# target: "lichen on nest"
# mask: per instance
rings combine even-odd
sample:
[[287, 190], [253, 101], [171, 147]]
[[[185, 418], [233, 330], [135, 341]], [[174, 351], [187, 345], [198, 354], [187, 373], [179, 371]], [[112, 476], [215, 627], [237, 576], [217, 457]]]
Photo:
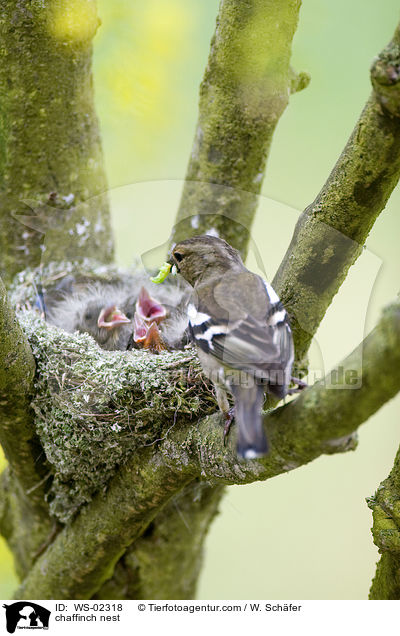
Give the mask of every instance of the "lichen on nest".
[[36, 427], [54, 477], [48, 497], [51, 513], [63, 522], [67, 522], [83, 504], [91, 500], [93, 494], [106, 486], [109, 480], [134, 450], [145, 445], [154, 445], [167, 436], [170, 429], [185, 418], [194, 419], [214, 412], [217, 408], [210, 384], [201, 374], [201, 367], [193, 348], [154, 355], [146, 351], [103, 351], [88, 334], [71, 334], [47, 324], [36, 311], [22, 310], [17, 315], [31, 346], [37, 367], [35, 393], [32, 404], [36, 417]]

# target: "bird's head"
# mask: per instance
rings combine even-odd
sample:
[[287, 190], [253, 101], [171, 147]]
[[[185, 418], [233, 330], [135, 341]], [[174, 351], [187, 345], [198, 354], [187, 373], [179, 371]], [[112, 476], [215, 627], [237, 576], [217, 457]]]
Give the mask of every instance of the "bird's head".
[[83, 310], [78, 316], [76, 330], [90, 334], [100, 345], [104, 345], [110, 338], [116, 337], [120, 327], [131, 322], [129, 318], [114, 304], [107, 304], [99, 300], [95, 300], [87, 303]]
[[136, 304], [136, 312], [142, 320], [149, 323], [154, 322], [158, 323], [165, 319], [167, 313], [165, 307], [155, 299], [151, 297], [146, 288], [142, 286]]
[[202, 235], [181, 241], [172, 248], [169, 263], [175, 266], [178, 272], [193, 286], [206, 274], [215, 277], [219, 276], [229, 269], [236, 267], [243, 268], [244, 266], [240, 255], [238, 251], [230, 246], [225, 240], [215, 237], [206, 235]]

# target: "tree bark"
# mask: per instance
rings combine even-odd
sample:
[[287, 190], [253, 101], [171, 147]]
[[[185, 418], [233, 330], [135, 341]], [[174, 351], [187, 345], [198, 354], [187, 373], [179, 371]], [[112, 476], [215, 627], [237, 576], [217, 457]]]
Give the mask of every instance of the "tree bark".
[[217, 513], [225, 489], [221, 486], [211, 486], [203, 481], [195, 480], [174, 497], [156, 517], [143, 534], [127, 551], [116, 567], [112, 578], [108, 580], [94, 596], [94, 598], [111, 599], [192, 599], [196, 597], [197, 584], [203, 561], [204, 541], [210, 526]]
[[396, 456], [393, 468], [388, 478], [381, 483], [374, 496], [367, 500], [369, 506], [373, 512], [373, 526], [372, 531], [374, 542], [379, 549], [381, 556], [372, 584], [369, 597], [372, 600], [400, 599], [400, 449]]
[[0, 442], [11, 468], [6, 470], [2, 475], [0, 525], [14, 555], [16, 571], [21, 578], [26, 575], [34, 560], [39, 546], [44, 543], [54, 524], [50, 517], [45, 497], [46, 488], [50, 473], [39, 437], [36, 431], [31, 401], [34, 394], [35, 360], [25, 334], [22, 330], [8, 299], [3, 283], [0, 278]]
[[9, 283], [15, 273], [29, 266], [37, 266], [41, 260], [81, 260], [87, 255], [108, 263], [113, 255], [102, 153], [97, 118], [94, 110], [91, 65], [91, 42], [99, 24], [94, 0], [83, 0], [68, 7], [62, 0], [33, 0], [29, 3], [18, 0], [4, 0], [0, 8], [0, 88], [2, 99], [0, 114], [0, 271], [5, 283]]
[[0, 278], [0, 407], [1, 414], [0, 441], [7, 459], [13, 466], [14, 474], [23, 488], [27, 490], [39, 479], [37, 462], [38, 458], [35, 452], [35, 441], [37, 437], [34, 426], [33, 413], [30, 404], [34, 391], [35, 360], [28, 342], [16, 318], [14, 311], [9, 302], [5, 288]]

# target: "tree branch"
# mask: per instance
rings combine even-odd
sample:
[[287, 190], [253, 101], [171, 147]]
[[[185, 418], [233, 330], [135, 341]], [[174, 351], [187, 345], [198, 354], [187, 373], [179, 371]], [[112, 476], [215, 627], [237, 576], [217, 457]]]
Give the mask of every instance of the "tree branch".
[[20, 577], [25, 576], [35, 558], [38, 548], [46, 539], [54, 522], [50, 519], [45, 494], [49, 471], [45, 464], [44, 452], [34, 426], [34, 413], [31, 407], [31, 402], [34, 392], [35, 362], [28, 341], [17, 320], [8, 298], [4, 285], [0, 278], [0, 441], [10, 466], [2, 475], [1, 486], [2, 513], [0, 517], [0, 528], [14, 553], [16, 569]]
[[288, 102], [289, 93], [306, 87], [309, 78], [304, 74], [298, 77], [290, 67], [291, 46], [297, 23], [301, 0], [253, 0], [246, 2], [235, 0], [224, 0], [221, 4], [206, 70], [200, 91], [199, 117], [196, 134], [181, 201], [172, 238], [173, 242], [213, 229], [245, 255], [251, 227], [264, 175], [266, 160], [276, 125]]
[[393, 468], [388, 478], [381, 483], [374, 496], [366, 500], [373, 513], [373, 526], [372, 530], [374, 542], [380, 550], [381, 558], [377, 565], [376, 574], [372, 582], [369, 596], [370, 600], [400, 600], [400, 449], [396, 456]]
[[[33, 563], [46, 548], [54, 536], [54, 532], [56, 528], [56, 521], [49, 516], [48, 509], [43, 499], [41, 509], [30, 499], [36, 490], [33, 486], [31, 493], [24, 491], [19, 483], [10, 472], [9, 465], [1, 474], [0, 489], [1, 508], [0, 525], [1, 533], [7, 541], [14, 557], [14, 564], [18, 577], [22, 580], [27, 574]], [[41, 487], [43, 482], [38, 482]]]
[[43, 511], [47, 506], [44, 501], [44, 485], [27, 495], [28, 490], [35, 484], [41, 481], [45, 473], [43, 462], [43, 451], [34, 427], [34, 414], [30, 405], [34, 391], [35, 361], [27, 339], [18, 322], [7, 296], [8, 295], [0, 278], [0, 412], [1, 416], [0, 435], [0, 441], [13, 474], [17, 479], [26, 497], [34, 505]]
[[1, 532], [8, 542], [14, 554], [16, 570], [20, 577], [24, 577], [35, 559], [39, 546], [44, 543], [51, 530], [54, 521], [50, 519], [45, 496], [46, 487], [50, 473], [45, 464], [44, 452], [34, 426], [34, 413], [31, 407], [31, 402], [34, 392], [35, 362], [28, 341], [17, 320], [8, 298], [4, 285], [0, 278], [0, 441], [10, 466], [3, 472], [0, 486], [2, 506], [0, 521]]
[[112, 578], [107, 581], [93, 598], [114, 599], [182, 599], [195, 598], [198, 579], [202, 564], [204, 541], [210, 526], [216, 514], [225, 489], [220, 486], [211, 486], [203, 481], [195, 480], [175, 496], [155, 518], [139, 539], [131, 545], [116, 566]]
[[345, 278], [350, 267], [361, 253], [366, 239], [376, 219], [385, 206], [388, 199], [400, 176], [400, 77], [398, 71], [400, 63], [400, 31], [398, 27], [392, 40], [376, 60], [372, 68], [373, 91], [348, 142], [327, 181], [316, 199], [302, 214], [297, 223], [291, 243], [273, 282], [274, 287], [291, 315], [295, 342], [297, 359], [302, 360], [319, 325], [334, 296]]
[[42, 557], [38, 559], [17, 593], [17, 598], [90, 598], [110, 576], [115, 564], [130, 544], [137, 539], [162, 507], [187, 483], [200, 476], [211, 485], [241, 484], [264, 480], [307, 463], [320, 455], [346, 451], [354, 447], [353, 432], [400, 389], [400, 305], [396, 303], [386, 309], [380, 322], [365, 340], [336, 370], [336, 375], [342, 373], [344, 378], [358, 381], [362, 375], [362, 385], [353, 391], [349, 388], [332, 389], [332, 381], [336, 376], [331, 372], [324, 381], [304, 391], [297, 399], [271, 413], [266, 414], [264, 420], [271, 444], [270, 454], [264, 460], [243, 462], [239, 460], [234, 449], [234, 439], [226, 449], [222, 441], [222, 429], [219, 415], [207, 417], [196, 425], [183, 423], [178, 427], [173, 427], [158, 446], [138, 449], [111, 481], [106, 493], [100, 492], [58, 536]]
[[99, 493], [71, 524], [63, 529], [46, 551], [34, 565], [16, 594], [16, 598], [41, 598], [45, 599], [60, 598], [90, 598], [112, 574], [115, 565], [130, 544], [140, 536], [158, 511], [187, 483], [195, 477], [189, 464], [186, 469], [180, 462], [170, 458], [163, 453], [161, 458], [150, 448], [145, 448], [135, 454], [113, 479], [106, 493]]

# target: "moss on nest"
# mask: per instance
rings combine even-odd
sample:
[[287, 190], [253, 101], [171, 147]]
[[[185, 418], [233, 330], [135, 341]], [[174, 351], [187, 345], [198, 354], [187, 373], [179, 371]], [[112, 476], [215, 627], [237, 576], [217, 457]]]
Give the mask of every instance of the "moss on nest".
[[[193, 348], [155, 355], [145, 351], [103, 351], [88, 334], [71, 334], [49, 325], [34, 311], [18, 311], [18, 317], [30, 343], [37, 364], [36, 391], [32, 404], [36, 415], [36, 427], [54, 476], [49, 494], [50, 510], [60, 521], [67, 522], [82, 505], [90, 500], [95, 492], [105, 487], [118, 468], [136, 448], [146, 445], [154, 445], [168, 434], [170, 427], [179, 426], [180, 418], [194, 418], [214, 412], [217, 406], [210, 386], [201, 374], [201, 367]], [[24, 294], [15, 285], [12, 296], [23, 304], [32, 294]], [[20, 274], [19, 283], [28, 290], [27, 280], [35, 273]]]

